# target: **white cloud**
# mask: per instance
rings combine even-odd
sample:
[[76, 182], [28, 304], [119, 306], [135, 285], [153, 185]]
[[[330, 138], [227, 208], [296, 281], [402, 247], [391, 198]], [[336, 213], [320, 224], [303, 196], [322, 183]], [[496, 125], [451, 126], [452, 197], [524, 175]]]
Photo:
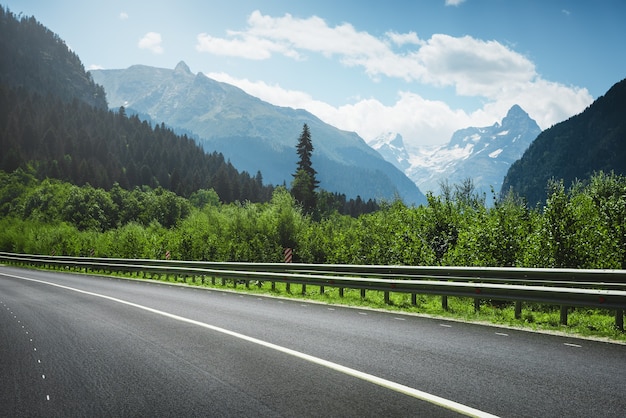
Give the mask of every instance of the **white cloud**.
[[96, 64], [92, 64], [88, 66], [88, 71], [93, 70], [100, 70], [104, 69], [104, 67], [100, 65]]
[[315, 16], [305, 19], [295, 18], [288, 14], [276, 18], [254, 11], [247, 20], [248, 26], [245, 31], [227, 31], [227, 38], [219, 38], [204, 34], [199, 34], [196, 48], [200, 51], [252, 59], [268, 59], [274, 54], [280, 54], [301, 60], [308, 53], [318, 53], [330, 58], [337, 57], [344, 66], [362, 67], [367, 74], [375, 78], [382, 76], [404, 79], [409, 82], [420, 82], [440, 86], [454, 85], [459, 94], [491, 97], [511, 83], [528, 81], [536, 75], [534, 64], [522, 55], [495, 41], [482, 41], [469, 36], [457, 37], [435, 33], [429, 40], [420, 40], [415, 32], [403, 33], [387, 32], [383, 37], [376, 37], [366, 32], [359, 31], [347, 22], [331, 28], [323, 19]]
[[[535, 65], [529, 58], [494, 40], [485, 41], [468, 36], [458, 37], [442, 34], [433, 34], [430, 39], [422, 40], [414, 32], [404, 33], [388, 32], [379, 37], [358, 30], [348, 23], [332, 27], [319, 17], [297, 18], [287, 14], [282, 17], [271, 17], [256, 11], [249, 16], [246, 29], [242, 31], [228, 31], [225, 39], [203, 34], [199, 35], [196, 47], [199, 51], [258, 60], [269, 59], [276, 53], [299, 60], [306, 59], [307, 54], [321, 54], [330, 59], [337, 59], [342, 65], [361, 69], [372, 78], [379, 80], [383, 77], [402, 79], [409, 83], [405, 91], [399, 92], [397, 102], [388, 106], [375, 99], [367, 99], [337, 107], [316, 100], [307, 93], [287, 90], [261, 82], [232, 79], [223, 74], [214, 77], [238, 86], [251, 94], [276, 105], [306, 109], [326, 121], [342, 129], [355, 131], [367, 140], [387, 131], [401, 132], [409, 148], [412, 144], [439, 144], [448, 141], [452, 133], [457, 129], [469, 126], [488, 126], [501, 119], [513, 104], [519, 104], [544, 129], [584, 109], [593, 99], [586, 89], [561, 84], [545, 80], [537, 73]], [[457, 95], [478, 98], [483, 102], [482, 108], [470, 110], [454, 109], [444, 102], [428, 99], [410, 91], [412, 85], [419, 89], [419, 84], [440, 87], [453, 87]], [[459, 5], [461, 1], [454, 1], [450, 5]]]
[[464, 0], [445, 0], [445, 5], [448, 6], [458, 6], [466, 1]]
[[300, 91], [285, 89], [276, 84], [271, 85], [261, 81], [251, 81], [247, 79], [238, 79], [225, 73], [206, 73], [210, 78], [237, 86], [250, 94], [275, 105], [307, 110], [332, 125], [344, 130], [357, 132], [363, 139], [370, 140], [388, 129], [401, 133], [407, 142], [407, 147], [429, 144], [439, 144], [447, 141], [455, 130], [465, 127], [473, 120], [486, 120], [485, 124], [491, 124], [497, 119], [488, 115], [469, 115], [461, 110], [453, 110], [444, 102], [427, 100], [416, 94], [408, 92], [400, 92], [396, 103], [388, 107], [374, 98], [360, 100], [354, 103], [336, 107], [313, 98], [310, 94]]
[[392, 42], [399, 46], [407, 44], [422, 45], [423, 43], [419, 38], [415, 32], [410, 32], [405, 34], [401, 34], [394, 32], [387, 32], [386, 35]]
[[139, 41], [137, 46], [141, 49], [146, 49], [156, 54], [160, 54], [164, 52], [164, 50], [161, 44], [162, 43], [162, 39], [160, 34], [155, 32], [147, 32]]
[[122, 20], [126, 20], [130, 17], [129, 16], [126, 12], [122, 11], [119, 15], [119, 19]]

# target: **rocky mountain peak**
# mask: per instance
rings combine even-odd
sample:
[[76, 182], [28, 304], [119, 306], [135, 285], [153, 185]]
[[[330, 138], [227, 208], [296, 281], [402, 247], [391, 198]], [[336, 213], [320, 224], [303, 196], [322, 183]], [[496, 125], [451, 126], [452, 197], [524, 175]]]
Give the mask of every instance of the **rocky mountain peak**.
[[418, 155], [411, 158], [411, 167], [404, 172], [423, 190], [437, 192], [442, 181], [448, 181], [452, 184], [459, 183], [468, 178], [472, 179], [477, 191], [481, 193], [490, 193], [491, 187], [495, 190], [499, 190], [507, 170], [512, 163], [521, 157], [524, 152], [541, 131], [536, 122], [518, 105], [513, 105], [500, 123], [496, 122], [491, 126], [481, 127], [470, 127], [458, 130], [453, 134], [448, 144], [442, 145], [433, 150], [424, 150]]
[[513, 126], [517, 126], [522, 125], [525, 127], [527, 127], [529, 123], [536, 125], [536, 122], [530, 118], [530, 116], [518, 105], [513, 105], [510, 109], [507, 114], [502, 121], [502, 126], [505, 128]]
[[178, 74], [191, 75], [192, 73], [190, 69], [187, 64], [183, 61], [180, 61], [176, 66], [174, 69], [174, 73], [178, 75]]

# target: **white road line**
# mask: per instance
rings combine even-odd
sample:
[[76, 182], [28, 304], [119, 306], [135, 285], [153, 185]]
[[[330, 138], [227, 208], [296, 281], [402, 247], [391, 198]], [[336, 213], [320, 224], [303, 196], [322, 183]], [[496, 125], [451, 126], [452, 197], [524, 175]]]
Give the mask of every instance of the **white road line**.
[[564, 345], [570, 347], [581, 348], [582, 346], [577, 344], [569, 343], [564, 343]]
[[452, 325], [446, 324], [439, 324], [441, 327], [452, 328]]
[[395, 317], [394, 318], [396, 320], [403, 321], [407, 320], [405, 318]]
[[83, 290], [50, 282], [3, 273], [0, 274], [5, 276], [48, 285], [79, 293], [104, 299], [129, 306], [178, 321], [194, 325], [217, 332], [274, 350], [330, 369], [403, 394], [471, 417], [496, 417], [496, 416], [480, 410], [407, 386], [326, 360], [291, 349], [272, 343], [209, 324], [162, 311], [142, 305], [109, 296]]
[[510, 335], [506, 333], [496, 332], [495, 334], [499, 336], [504, 336], [508, 337]]

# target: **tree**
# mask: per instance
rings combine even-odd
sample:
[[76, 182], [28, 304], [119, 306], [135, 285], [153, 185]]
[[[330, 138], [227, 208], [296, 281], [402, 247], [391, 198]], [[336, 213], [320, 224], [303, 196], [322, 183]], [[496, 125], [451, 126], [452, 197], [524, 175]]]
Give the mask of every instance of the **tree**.
[[292, 183], [292, 188], [291, 192], [297, 202], [301, 204], [306, 213], [311, 213], [316, 206], [316, 202], [317, 198], [315, 190], [319, 183], [316, 179], [316, 172], [312, 166], [311, 157], [313, 149], [310, 132], [307, 124], [305, 123], [296, 148], [299, 159], [296, 172], [293, 175], [294, 179]]

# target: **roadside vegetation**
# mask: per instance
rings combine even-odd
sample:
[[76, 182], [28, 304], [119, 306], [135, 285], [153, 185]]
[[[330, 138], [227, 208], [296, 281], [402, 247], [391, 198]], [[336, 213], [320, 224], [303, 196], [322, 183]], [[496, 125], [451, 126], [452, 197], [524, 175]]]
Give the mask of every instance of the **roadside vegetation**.
[[[214, 190], [199, 190], [186, 199], [164, 189], [146, 187], [127, 190], [116, 185], [108, 191], [87, 185], [78, 186], [56, 180], [37, 180], [33, 173], [19, 169], [11, 173], [0, 172], [0, 250], [8, 252], [81, 256], [164, 259], [167, 252], [172, 259], [216, 261], [283, 262], [283, 248], [294, 249], [294, 262], [399, 265], [438, 265], [548, 267], [626, 269], [626, 177], [599, 172], [586, 182], [579, 182], [566, 189], [562, 182], [553, 181], [548, 184], [549, 196], [544, 207], [531, 208], [511, 193], [486, 206], [484, 196], [475, 195], [470, 181], [457, 185], [442, 185], [441, 195], [428, 194], [428, 205], [410, 208], [399, 201], [382, 203], [378, 210], [355, 217], [343, 214], [324, 204], [324, 191], [318, 193], [316, 207], [307, 214], [287, 189], [277, 187], [268, 203], [239, 202], [224, 204]], [[344, 303], [485, 321], [514, 326], [553, 329], [625, 340], [614, 328], [614, 312], [576, 308], [570, 312], [568, 328], [560, 327], [558, 307], [525, 305], [521, 320], [515, 320], [512, 305], [484, 303], [478, 313], [474, 312], [473, 301], [450, 298], [449, 311], [443, 311], [439, 297], [419, 296], [417, 305], [412, 306], [409, 295], [392, 295], [391, 304], [387, 306], [380, 295], [370, 291], [362, 301], [359, 292], [346, 291], [342, 299], [329, 287], [323, 295], [316, 288], [308, 288], [305, 295], [294, 285], [289, 293], [293, 297], [304, 297], [330, 303]], [[260, 288], [251, 285], [249, 291], [287, 295], [279, 283], [274, 292], [265, 284]]]

